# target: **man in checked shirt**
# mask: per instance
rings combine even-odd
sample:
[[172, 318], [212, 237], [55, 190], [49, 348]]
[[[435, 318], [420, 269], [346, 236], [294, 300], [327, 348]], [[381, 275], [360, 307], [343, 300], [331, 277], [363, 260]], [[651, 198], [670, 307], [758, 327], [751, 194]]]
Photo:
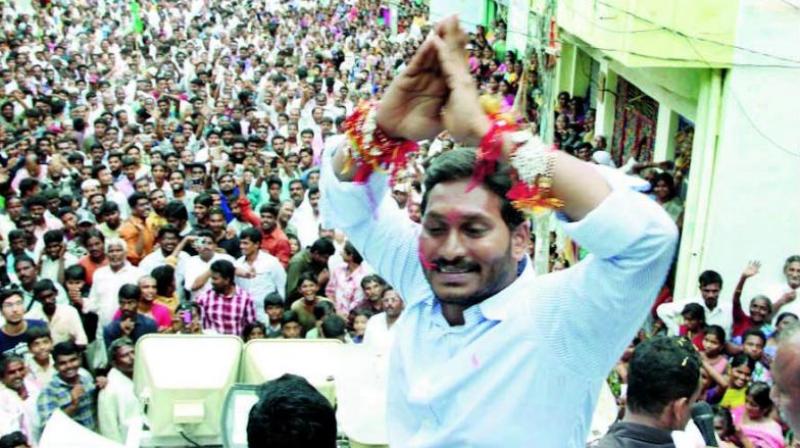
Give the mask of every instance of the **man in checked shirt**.
[[212, 288], [200, 294], [196, 301], [200, 305], [202, 312], [202, 325], [205, 330], [210, 330], [222, 334], [241, 335], [245, 325], [256, 320], [256, 314], [253, 299], [248, 291], [236, 285], [234, 281], [235, 269], [234, 264], [227, 260], [217, 260], [210, 265]]

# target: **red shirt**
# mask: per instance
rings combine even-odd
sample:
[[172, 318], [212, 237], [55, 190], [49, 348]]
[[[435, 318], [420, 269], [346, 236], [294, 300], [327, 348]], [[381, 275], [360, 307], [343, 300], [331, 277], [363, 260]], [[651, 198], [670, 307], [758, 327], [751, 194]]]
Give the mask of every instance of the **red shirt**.
[[237, 286], [232, 295], [226, 296], [210, 289], [199, 295], [196, 301], [200, 306], [202, 311], [202, 328], [213, 330], [221, 334], [228, 334], [241, 336], [245, 325], [256, 320], [255, 307], [250, 293], [244, 289]]
[[109, 264], [108, 257], [105, 257], [102, 262], [98, 264], [91, 260], [88, 254], [79, 260], [79, 264], [85, 268], [86, 272], [86, 277], [85, 279], [87, 286], [91, 286], [92, 284], [94, 272], [99, 268]]
[[265, 234], [261, 228], [261, 222], [259, 217], [253, 212], [250, 202], [245, 196], [239, 197], [239, 204], [243, 219], [262, 232], [261, 249], [268, 252], [279, 260], [286, 270], [291, 256], [291, 248], [288, 239], [282, 230], [276, 225], [272, 232]]

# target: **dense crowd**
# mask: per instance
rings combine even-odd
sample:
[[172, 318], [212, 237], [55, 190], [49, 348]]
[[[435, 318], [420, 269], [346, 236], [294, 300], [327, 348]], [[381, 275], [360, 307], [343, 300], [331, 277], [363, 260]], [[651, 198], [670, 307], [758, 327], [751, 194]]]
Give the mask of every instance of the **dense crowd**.
[[[343, 140], [343, 120], [362, 99], [377, 99], [406, 64], [429, 29], [424, 2], [403, 2], [398, 19], [377, 2], [237, 1], [181, 0], [143, 3], [137, 20], [125, 1], [49, 1], [34, 2], [31, 11], [14, 10], [15, 1], [3, 4], [0, 43], [0, 184], [3, 212], [0, 217], [2, 327], [0, 331], [0, 416], [0, 446], [14, 446], [21, 437], [34, 446], [47, 419], [58, 407], [83, 426], [119, 441], [125, 440], [127, 417], [139, 412], [131, 381], [137, 339], [149, 333], [230, 334], [243, 338], [331, 338], [385, 352], [391, 343], [391, 327], [403, 311], [403, 299], [367, 263], [341, 232], [321, 226], [319, 177], [322, 152]], [[664, 332], [689, 338], [703, 358], [703, 399], [720, 406], [720, 436], [740, 447], [762, 438], [782, 447], [786, 436], [768, 395], [771, 356], [779, 333], [799, 320], [800, 257], [789, 258], [785, 265], [786, 283], [742, 303], [744, 281], [758, 273], [758, 262], [746, 266], [731, 302], [719, 296], [723, 278], [711, 270], [702, 274], [698, 299], [673, 301], [667, 284], [636, 342]], [[534, 130], [540, 120], [537, 58], [506, 50], [504, 23], [498, 21], [488, 30], [479, 26], [470, 34], [469, 65], [480, 90], [503, 111], [515, 111]], [[563, 91], [555, 105], [555, 139], [560, 148], [584, 160], [617, 169], [605, 137], [594, 133], [594, 111]], [[682, 219], [681, 190], [687, 164], [648, 161], [640, 147], [618, 169], [641, 178], [641, 187], [678, 222]], [[391, 196], [412, 222], [421, 221], [421, 183], [430, 159], [457, 146], [446, 133], [424, 143], [407, 168], [395, 176]], [[551, 268], [563, 269], [582, 258], [570, 242], [553, 244]], [[623, 401], [627, 353], [610, 377]], [[391, 20], [397, 20], [397, 35], [391, 35]]]

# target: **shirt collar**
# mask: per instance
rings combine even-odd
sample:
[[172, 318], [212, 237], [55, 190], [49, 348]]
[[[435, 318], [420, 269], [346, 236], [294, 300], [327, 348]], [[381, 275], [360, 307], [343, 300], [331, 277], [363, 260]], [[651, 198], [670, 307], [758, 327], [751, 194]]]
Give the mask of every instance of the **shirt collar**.
[[531, 260], [525, 260], [527, 261], [521, 274], [508, 286], [500, 291], [496, 294], [482, 302], [478, 306], [485, 319], [502, 321], [507, 318], [512, 307], [516, 302], [515, 298], [530, 294], [530, 291], [523, 291], [523, 289], [528, 288], [530, 284], [530, 280], [536, 276], [532, 266]]

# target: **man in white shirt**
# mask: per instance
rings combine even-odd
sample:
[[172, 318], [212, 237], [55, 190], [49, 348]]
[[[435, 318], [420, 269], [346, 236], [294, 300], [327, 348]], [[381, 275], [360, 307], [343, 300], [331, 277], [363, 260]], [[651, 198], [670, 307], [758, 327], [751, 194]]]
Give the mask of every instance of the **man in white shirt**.
[[[365, 182], [354, 182], [358, 163], [348, 166], [344, 147], [323, 154], [321, 210], [325, 227], [341, 229], [374, 269], [406, 299], [402, 316], [394, 325], [395, 338], [389, 358], [387, 413], [389, 443], [393, 446], [522, 446], [557, 447], [584, 446], [601, 384], [644, 320], [665, 277], [676, 248], [677, 228], [659, 205], [629, 188], [630, 182], [618, 172], [609, 172], [551, 148], [528, 133], [495, 133], [499, 123], [484, 115], [462, 46], [466, 39], [454, 16], [439, 24], [381, 97], [380, 104], [361, 116], [374, 113], [376, 128], [403, 144], [434, 137], [445, 127], [464, 147], [437, 156], [426, 173], [422, 226], [415, 224], [383, 200], [388, 188], [387, 175], [372, 173]], [[549, 196], [522, 195], [527, 202], [562, 206], [558, 217], [567, 234], [592, 253], [572, 268], [547, 275], [536, 275], [530, 265], [518, 272], [530, 240], [528, 217], [505, 196], [516, 185], [522, 190], [545, 179]], [[501, 140], [493, 148], [501, 154], [498, 166], [475, 187], [477, 153], [470, 148], [493, 134]], [[519, 170], [523, 184], [513, 182], [507, 170]]]
[[733, 325], [733, 314], [732, 303], [730, 300], [720, 303], [719, 298], [723, 280], [719, 273], [711, 270], [707, 270], [702, 273], [699, 278], [699, 288], [701, 296], [685, 301], [666, 303], [659, 306], [656, 311], [659, 317], [664, 321], [676, 321], [680, 316], [684, 306], [688, 303], [697, 303], [704, 308], [706, 325], [718, 325], [724, 329], [728, 338], [731, 337]]
[[231, 256], [224, 252], [217, 252], [218, 248], [213, 235], [210, 231], [203, 230], [197, 233], [195, 243], [195, 248], [199, 254], [187, 259], [185, 267], [185, 275], [184, 286], [190, 292], [192, 301], [211, 286], [210, 281], [211, 274], [210, 267], [213, 262], [219, 260], [227, 260], [233, 263], [235, 260]]
[[58, 292], [53, 281], [49, 279], [42, 279], [37, 281], [33, 288], [34, 299], [40, 303], [43, 316], [37, 318], [47, 321], [50, 329], [52, 341], [55, 344], [69, 340], [73, 340], [77, 345], [85, 347], [88, 341], [80, 316], [76, 308], [70, 305], [64, 304], [57, 304], [57, 298]]
[[108, 265], [98, 268], [94, 273], [92, 285], [86, 305], [86, 310], [97, 312], [99, 319], [98, 328], [101, 329], [111, 322], [118, 307], [118, 295], [120, 287], [125, 284], [137, 284], [142, 274], [138, 268], [130, 264], [126, 259], [127, 245], [125, 241], [119, 238], [112, 238], [105, 241], [106, 254], [109, 261]]
[[391, 331], [394, 324], [402, 313], [404, 306], [403, 300], [392, 287], [387, 287], [382, 294], [382, 299], [384, 311], [371, 317], [368, 321], [364, 336], [364, 344], [376, 353], [386, 356], [389, 352], [393, 339], [394, 332]]
[[107, 384], [98, 394], [98, 419], [100, 434], [119, 443], [125, 443], [128, 435], [129, 426], [141, 421], [141, 405], [135, 394], [132, 378], [135, 359], [134, 344], [129, 338], [123, 337], [114, 341], [110, 346], [108, 352], [113, 368], [109, 371]]
[[44, 237], [44, 249], [41, 256], [40, 269], [40, 277], [54, 280], [61, 284], [64, 282], [64, 268], [78, 264], [78, 259], [73, 255], [66, 251], [66, 244], [64, 238], [64, 233], [62, 229], [56, 229], [45, 232]]
[[268, 323], [269, 319], [264, 308], [264, 302], [267, 295], [276, 291], [283, 299], [286, 282], [286, 272], [279, 260], [274, 256], [265, 251], [260, 250], [262, 236], [260, 230], [250, 227], [243, 230], [239, 235], [240, 245], [243, 255], [237, 259], [237, 263], [252, 272], [253, 278], [236, 277], [236, 284], [249, 292], [253, 299], [256, 311], [257, 320], [263, 323]]
[[766, 294], [773, 303], [773, 317], [775, 321], [782, 314], [788, 312], [800, 316], [800, 300], [797, 300], [798, 293], [800, 293], [800, 255], [794, 255], [787, 258], [784, 265], [784, 273], [786, 281], [768, 288]]

